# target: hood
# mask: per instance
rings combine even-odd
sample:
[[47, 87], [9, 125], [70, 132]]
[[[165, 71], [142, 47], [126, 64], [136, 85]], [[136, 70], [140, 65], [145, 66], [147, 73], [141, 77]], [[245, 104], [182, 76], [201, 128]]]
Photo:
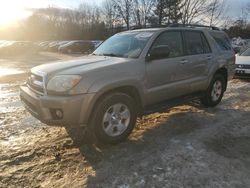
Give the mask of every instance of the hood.
[[30, 70], [36, 72], [36, 71], [45, 73], [48, 75], [53, 75], [58, 73], [67, 74], [81, 74], [88, 71], [99, 68], [109, 66], [120, 63], [124, 62], [128, 59], [124, 58], [111, 57], [101, 56], [97, 56], [92, 55], [84, 57], [81, 58], [68, 61], [61, 61], [53, 63], [45, 64], [33, 68]]
[[236, 56], [236, 64], [239, 64], [250, 65], [250, 56]]

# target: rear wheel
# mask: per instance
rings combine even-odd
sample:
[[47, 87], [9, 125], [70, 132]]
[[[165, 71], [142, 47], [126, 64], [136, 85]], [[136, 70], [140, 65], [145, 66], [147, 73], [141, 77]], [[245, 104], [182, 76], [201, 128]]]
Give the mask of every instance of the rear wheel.
[[95, 113], [93, 117], [93, 124], [94, 128], [93, 130], [96, 137], [100, 142], [109, 143], [118, 143], [126, 139], [133, 129], [135, 125], [137, 116], [136, 106], [132, 97], [122, 93], [114, 93], [104, 97], [97, 106]]
[[209, 86], [209, 87], [206, 92], [204, 97], [202, 99], [201, 97], [201, 102], [204, 106], [209, 107], [213, 107], [219, 104], [221, 101], [225, 91], [226, 84], [226, 80], [224, 76], [220, 74], [216, 74], [212, 80]]

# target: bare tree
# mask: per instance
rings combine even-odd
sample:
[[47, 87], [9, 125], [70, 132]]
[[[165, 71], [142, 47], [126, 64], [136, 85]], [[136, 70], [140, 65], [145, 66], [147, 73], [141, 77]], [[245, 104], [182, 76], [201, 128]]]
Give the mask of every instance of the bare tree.
[[182, 24], [189, 24], [193, 22], [197, 22], [200, 21], [202, 13], [203, 15], [206, 9], [206, 0], [183, 0], [183, 4], [184, 2], [182, 9], [182, 18], [181, 20]]
[[124, 21], [128, 30], [130, 29], [131, 14], [132, 10], [133, 0], [113, 0], [114, 6], [114, 7], [117, 11], [117, 15], [119, 15]]
[[115, 11], [113, 0], [105, 0], [102, 5], [102, 12], [104, 16], [104, 22], [105, 22], [107, 27], [111, 30], [111, 33], [115, 32], [114, 31], [114, 27], [117, 20], [118, 22], [118, 17], [116, 13], [116, 9]]
[[210, 26], [215, 25], [216, 25], [221, 22], [222, 22], [222, 19], [225, 19], [225, 13], [227, 9], [226, 2], [225, 0], [210, 0], [210, 1], [207, 5], [207, 10], [206, 17], [208, 20]]
[[80, 16], [79, 16], [81, 21], [80, 21], [82, 25], [89, 26], [87, 25], [92, 25], [90, 24], [94, 21], [92, 20], [95, 19], [95, 11], [96, 13], [95, 7], [93, 7], [90, 5], [85, 3], [81, 3], [83, 4], [80, 4], [77, 10], [78, 11], [80, 12]]
[[248, 3], [247, 6], [241, 8], [241, 15], [240, 18], [241, 16], [240, 20], [241, 18], [245, 23], [246, 25], [248, 22], [248, 21], [250, 14], [250, 3]]
[[146, 27], [148, 19], [153, 15], [152, 11], [156, 3], [156, 0], [134, 0], [134, 9], [133, 13], [135, 14], [136, 22], [137, 25], [141, 26]]
[[141, 9], [139, 0], [134, 0], [133, 3], [133, 7], [132, 16], [136, 26], [141, 27], [142, 18], [141, 17]]

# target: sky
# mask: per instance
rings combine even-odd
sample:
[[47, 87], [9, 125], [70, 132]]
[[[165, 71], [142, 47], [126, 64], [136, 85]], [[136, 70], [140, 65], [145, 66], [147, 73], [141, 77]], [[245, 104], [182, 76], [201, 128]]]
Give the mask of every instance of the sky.
[[[34, 8], [40, 8], [44, 7], [53, 6], [65, 8], [77, 8], [79, 4], [85, 2], [85, 3], [96, 4], [101, 4], [103, 0], [0, 0], [0, 29], [11, 25], [16, 22], [29, 16], [32, 13], [27, 9]], [[240, 16], [241, 10], [242, 7], [246, 6], [247, 3], [250, 3], [250, 0], [224, 0], [228, 3], [229, 7], [228, 14], [231, 18], [236, 18]]]

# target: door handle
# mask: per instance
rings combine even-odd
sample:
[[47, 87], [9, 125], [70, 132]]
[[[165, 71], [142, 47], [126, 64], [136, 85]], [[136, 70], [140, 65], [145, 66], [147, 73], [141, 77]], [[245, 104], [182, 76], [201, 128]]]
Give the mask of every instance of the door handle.
[[212, 60], [212, 56], [207, 56], [207, 60]]
[[181, 59], [180, 64], [184, 64], [188, 63], [188, 60], [182, 60]]

